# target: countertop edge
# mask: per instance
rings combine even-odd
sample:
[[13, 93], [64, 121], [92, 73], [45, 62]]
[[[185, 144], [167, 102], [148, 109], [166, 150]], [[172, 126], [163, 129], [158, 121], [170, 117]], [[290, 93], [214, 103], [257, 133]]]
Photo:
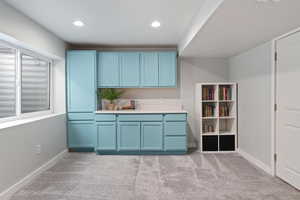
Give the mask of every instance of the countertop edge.
[[104, 110], [102, 111], [96, 111], [93, 113], [98, 114], [167, 114], [165, 113], [170, 114], [188, 114], [188, 112], [184, 110], [180, 111], [145, 111], [147, 110], [143, 111], [121, 111], [123, 110], [119, 111], [118, 110], [114, 111]]

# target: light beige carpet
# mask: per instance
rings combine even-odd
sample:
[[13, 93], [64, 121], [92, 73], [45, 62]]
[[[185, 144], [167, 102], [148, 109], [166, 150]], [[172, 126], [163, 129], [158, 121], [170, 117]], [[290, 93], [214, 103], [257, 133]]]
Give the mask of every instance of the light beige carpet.
[[205, 155], [198, 153], [192, 153], [188, 155], [180, 156], [99, 156], [92, 153], [70, 153], [66, 157], [53, 167], [39, 176], [34, 181], [23, 188], [12, 197], [11, 200], [300, 200], [300, 192], [278, 179], [270, 176], [253, 166], [237, 154]]

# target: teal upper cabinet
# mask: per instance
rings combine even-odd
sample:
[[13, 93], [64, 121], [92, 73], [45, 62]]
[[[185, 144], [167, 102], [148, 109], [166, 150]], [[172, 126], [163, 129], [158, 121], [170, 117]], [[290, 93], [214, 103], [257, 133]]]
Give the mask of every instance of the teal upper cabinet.
[[140, 85], [140, 53], [134, 52], [123, 52], [125, 53], [120, 53], [120, 87], [139, 87]]
[[159, 87], [176, 87], [177, 79], [177, 56], [176, 52], [160, 52], [159, 55]]
[[143, 52], [145, 53], [141, 53], [141, 87], [158, 87], [159, 77], [158, 73], [159, 73], [158, 52]]
[[119, 53], [117, 52], [100, 52], [98, 55], [98, 87], [119, 87], [120, 85], [120, 78], [119, 59]]
[[96, 105], [96, 99], [95, 95], [96, 89], [96, 51], [68, 51], [67, 54], [67, 102], [68, 112], [94, 112]]
[[173, 52], [99, 52], [98, 57], [98, 88], [134, 88], [138, 87], [143, 88], [170, 87], [176, 87], [177, 83], [177, 54], [174, 50]]

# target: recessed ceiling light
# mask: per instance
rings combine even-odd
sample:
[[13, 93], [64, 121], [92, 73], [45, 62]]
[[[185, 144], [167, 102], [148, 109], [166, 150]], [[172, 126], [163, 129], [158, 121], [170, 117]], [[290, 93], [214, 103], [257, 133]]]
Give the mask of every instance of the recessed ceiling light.
[[78, 20], [74, 21], [73, 24], [75, 26], [80, 27], [84, 26], [84, 23], [82, 21]]
[[162, 24], [158, 21], [153, 21], [151, 24], [152, 27], [155, 28], [159, 28], [161, 25]]

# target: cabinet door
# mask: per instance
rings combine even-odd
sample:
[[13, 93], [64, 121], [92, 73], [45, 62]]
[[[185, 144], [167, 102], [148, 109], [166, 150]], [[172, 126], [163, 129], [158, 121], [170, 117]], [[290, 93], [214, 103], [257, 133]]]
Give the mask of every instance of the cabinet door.
[[96, 124], [97, 132], [97, 150], [116, 150], [116, 123], [114, 122], [100, 122]]
[[96, 51], [69, 51], [67, 54], [67, 104], [68, 112], [93, 112], [96, 107], [96, 75], [95, 77], [96, 71]]
[[123, 150], [126, 151], [139, 151], [140, 149], [140, 122], [120, 122], [118, 125], [118, 148], [121, 152]]
[[98, 55], [98, 86], [101, 87], [119, 87], [120, 83], [119, 82], [119, 53], [117, 52], [100, 52]]
[[126, 53], [121, 53], [120, 56], [120, 87], [139, 87], [140, 83], [140, 54], [135, 52], [130, 52]]
[[177, 79], [177, 57], [176, 52], [160, 52], [159, 55], [159, 87], [176, 87]]
[[158, 64], [158, 53], [154, 52], [143, 52], [145, 53], [141, 53], [141, 86], [144, 87], [158, 87], [158, 69], [159, 71]]
[[142, 122], [141, 125], [141, 150], [151, 150], [155, 151], [159, 150], [163, 150], [163, 132], [162, 123], [160, 122]]
[[68, 124], [68, 144], [69, 148], [94, 148], [95, 146], [96, 140], [96, 136], [94, 128], [94, 122], [92, 121], [69, 121]]

